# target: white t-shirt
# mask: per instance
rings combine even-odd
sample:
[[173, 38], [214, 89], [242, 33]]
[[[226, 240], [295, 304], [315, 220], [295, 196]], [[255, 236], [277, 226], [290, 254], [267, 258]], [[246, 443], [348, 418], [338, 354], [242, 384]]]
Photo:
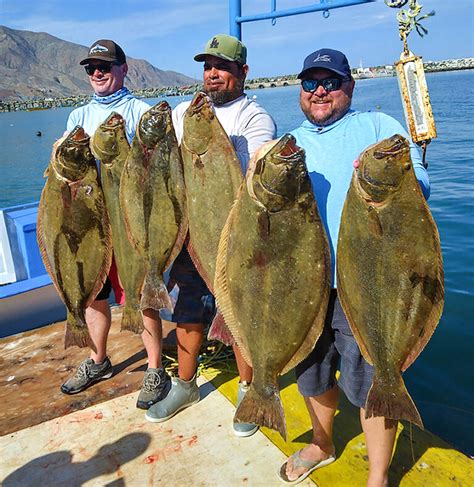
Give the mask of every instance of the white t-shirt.
[[[214, 110], [219, 121], [228, 135], [235, 149], [236, 154], [240, 161], [245, 175], [249, 160], [259, 147], [265, 143], [276, 138], [276, 124], [270, 115], [259, 105], [244, 94], [237, 99], [223, 105], [214, 106]], [[187, 101], [179, 104], [173, 111], [172, 115], [174, 127], [179, 144], [183, 134], [183, 123], [184, 115], [191, 102]]]

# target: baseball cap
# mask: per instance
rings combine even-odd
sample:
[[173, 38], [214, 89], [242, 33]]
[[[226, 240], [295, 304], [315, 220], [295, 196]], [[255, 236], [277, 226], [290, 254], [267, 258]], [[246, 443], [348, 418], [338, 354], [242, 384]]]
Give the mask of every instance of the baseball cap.
[[351, 69], [345, 55], [341, 52], [333, 49], [323, 48], [312, 53], [305, 58], [302, 70], [297, 77], [301, 80], [309, 70], [316, 68], [322, 68], [330, 70], [344, 77], [351, 77]]
[[207, 43], [204, 52], [197, 54], [194, 58], [195, 61], [204, 61], [206, 55], [212, 55], [228, 61], [235, 61], [241, 64], [246, 64], [247, 52], [245, 45], [241, 43], [238, 39], [232, 36], [224, 34], [218, 34], [211, 38]]
[[111, 62], [114, 62], [120, 65], [126, 63], [126, 57], [124, 52], [118, 44], [111, 40], [102, 39], [93, 43], [90, 48], [87, 57], [81, 61], [80, 60], [80, 65], [88, 64], [90, 60], [94, 59]]

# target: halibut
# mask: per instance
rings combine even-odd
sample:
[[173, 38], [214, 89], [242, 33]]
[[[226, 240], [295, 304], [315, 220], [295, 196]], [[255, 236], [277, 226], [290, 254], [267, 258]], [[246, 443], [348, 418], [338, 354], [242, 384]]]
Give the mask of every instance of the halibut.
[[244, 357], [253, 368], [253, 380], [235, 414], [236, 421], [254, 423], [275, 429], [286, 439], [286, 425], [276, 376], [290, 370], [311, 352], [323, 329], [330, 289], [330, 256], [328, 243], [306, 168], [304, 151], [297, 146], [293, 135], [287, 134], [277, 140], [269, 142], [260, 148], [250, 161], [247, 175], [225, 224], [219, 244], [214, 287], [218, 306]]
[[401, 373], [413, 363], [430, 339], [441, 317], [444, 300], [443, 265], [438, 231], [415, 175], [411, 160], [408, 141], [399, 134], [368, 147], [360, 156], [358, 169], [354, 173], [342, 213], [337, 252], [337, 272], [338, 294], [352, 331], [365, 360], [376, 368], [366, 404], [366, 417], [380, 416], [396, 420], [405, 419], [423, 428], [422, 420], [404, 384]]

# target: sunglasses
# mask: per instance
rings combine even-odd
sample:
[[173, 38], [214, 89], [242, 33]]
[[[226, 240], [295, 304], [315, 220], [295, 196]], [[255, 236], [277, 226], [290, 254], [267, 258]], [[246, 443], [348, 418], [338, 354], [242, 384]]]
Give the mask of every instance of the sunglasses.
[[84, 66], [86, 73], [90, 76], [94, 75], [95, 70], [99, 70], [102, 74], [111, 72], [112, 66], [117, 65], [116, 63], [110, 62], [105, 62], [103, 63], [91, 65], [86, 65]]
[[309, 93], [313, 93], [320, 86], [322, 86], [326, 92], [331, 92], [339, 89], [344, 81], [349, 81], [349, 78], [342, 78], [336, 77], [334, 78], [328, 78], [320, 80], [312, 79], [308, 79], [302, 80], [301, 84], [304, 91]]

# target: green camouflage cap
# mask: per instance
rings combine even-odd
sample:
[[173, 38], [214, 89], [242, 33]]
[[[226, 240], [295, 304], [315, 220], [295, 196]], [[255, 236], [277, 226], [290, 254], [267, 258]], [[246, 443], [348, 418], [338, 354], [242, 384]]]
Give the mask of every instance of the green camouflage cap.
[[210, 55], [218, 57], [228, 61], [235, 61], [241, 64], [246, 64], [247, 50], [245, 46], [236, 38], [232, 36], [224, 34], [218, 34], [211, 38], [207, 43], [204, 52], [197, 54], [194, 58], [194, 60], [199, 62], [204, 61], [206, 55]]

